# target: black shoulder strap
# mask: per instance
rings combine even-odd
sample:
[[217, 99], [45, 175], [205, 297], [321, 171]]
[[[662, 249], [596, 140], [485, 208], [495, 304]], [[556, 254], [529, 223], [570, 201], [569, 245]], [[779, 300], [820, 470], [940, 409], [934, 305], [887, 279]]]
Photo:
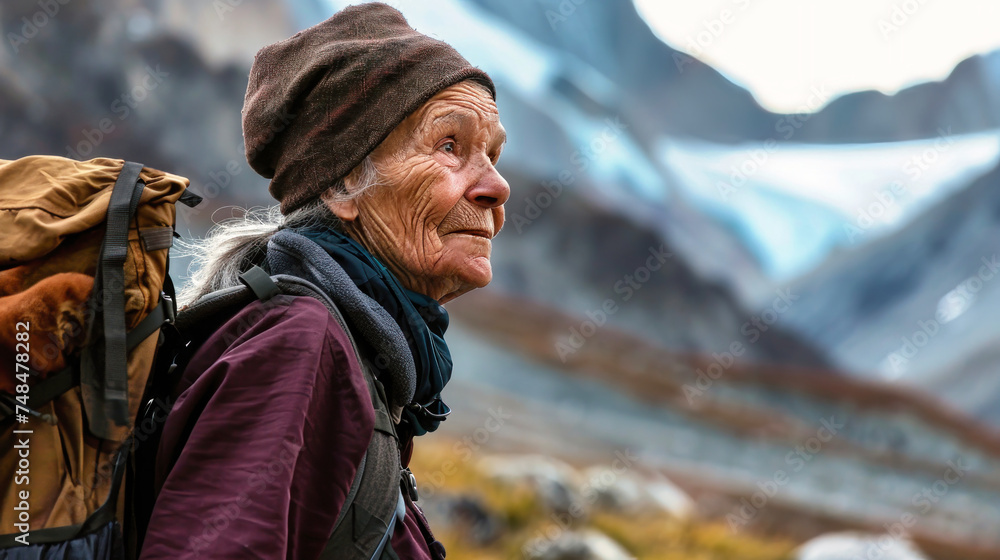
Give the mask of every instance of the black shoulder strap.
[[128, 405], [126, 331], [124, 301], [124, 263], [127, 256], [129, 222], [135, 214], [145, 185], [139, 178], [143, 165], [135, 162], [125, 162], [113, 189], [107, 216], [107, 229], [104, 241], [101, 264], [105, 306], [103, 316], [105, 348], [104, 404], [108, 420], [123, 426], [128, 425]]
[[129, 223], [135, 214], [145, 184], [138, 178], [143, 166], [134, 162], [125, 162], [113, 187], [106, 218], [105, 235], [101, 250], [94, 295], [99, 297], [98, 304], [101, 310], [104, 348], [103, 357], [95, 356], [89, 346], [84, 348], [85, 359], [81, 360], [81, 384], [90, 398], [85, 398], [90, 429], [94, 434], [105, 439], [112, 439], [109, 424], [128, 426], [127, 347], [124, 301], [124, 262], [127, 257]]
[[265, 302], [281, 292], [280, 288], [277, 285], [263, 269], [255, 265], [252, 268], [240, 275], [240, 280], [253, 291], [255, 295], [260, 301]]

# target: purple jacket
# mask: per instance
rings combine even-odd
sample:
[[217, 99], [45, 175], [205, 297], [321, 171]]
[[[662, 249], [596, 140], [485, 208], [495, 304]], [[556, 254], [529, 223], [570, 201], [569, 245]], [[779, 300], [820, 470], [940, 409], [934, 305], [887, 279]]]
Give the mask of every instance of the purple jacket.
[[[368, 390], [348, 336], [322, 303], [312, 298], [278, 295], [265, 304], [256, 300], [223, 325], [198, 349], [185, 371], [159, 445], [156, 483], [160, 490], [142, 550], [142, 559], [243, 558], [314, 560], [327, 542], [373, 432], [375, 416]], [[443, 547], [435, 540], [419, 507], [410, 503], [404, 523], [394, 531], [391, 546], [401, 559], [443, 559]], [[407, 462], [412, 441], [407, 439], [403, 460]]]

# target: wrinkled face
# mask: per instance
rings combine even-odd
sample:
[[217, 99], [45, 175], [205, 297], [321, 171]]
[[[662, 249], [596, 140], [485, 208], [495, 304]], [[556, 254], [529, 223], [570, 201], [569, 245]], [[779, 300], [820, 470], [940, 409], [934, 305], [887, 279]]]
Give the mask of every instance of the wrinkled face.
[[[475, 288], [487, 285], [492, 277], [490, 261], [491, 240], [501, 229], [504, 219], [503, 205], [510, 195], [509, 185], [494, 168], [506, 138], [495, 103], [485, 88], [467, 81], [442, 90], [410, 115], [373, 151], [372, 157], [380, 173], [381, 183], [355, 199], [345, 202], [326, 201], [329, 207], [344, 221], [347, 232], [386, 265], [409, 290], [425, 294], [443, 303]], [[353, 174], [344, 179], [349, 192], [356, 184]]]

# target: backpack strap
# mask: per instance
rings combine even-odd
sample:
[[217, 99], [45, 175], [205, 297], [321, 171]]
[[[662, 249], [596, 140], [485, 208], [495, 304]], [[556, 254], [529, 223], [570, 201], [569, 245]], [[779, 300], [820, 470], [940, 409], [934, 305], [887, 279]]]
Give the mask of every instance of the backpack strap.
[[[21, 406], [22, 410], [26, 408], [29, 414], [38, 418], [42, 421], [54, 424], [56, 419], [49, 414], [38, 412], [41, 408], [74, 387], [80, 384], [80, 364], [72, 364], [49, 376], [31, 388], [29, 407]], [[161, 291], [159, 303], [139, 324], [126, 334], [126, 348], [129, 353], [139, 344], [163, 326], [174, 322], [176, 311], [173, 299], [166, 291]], [[13, 423], [15, 411], [13, 397], [4, 392], [0, 392], [0, 431], [4, 431]], [[164, 284], [166, 289], [173, 293], [172, 281], [167, 275]]]
[[[267, 278], [275, 283], [282, 293], [293, 295], [307, 295], [318, 299], [325, 305], [347, 334], [367, 384], [375, 413], [375, 422], [373, 435], [336, 521], [330, 537], [320, 556], [320, 560], [355, 558], [366, 560], [378, 560], [386, 549], [397, 524], [402, 522], [406, 514], [405, 502], [400, 482], [407, 471], [401, 468], [398, 437], [388, 409], [384, 387], [374, 374], [370, 363], [361, 354], [358, 344], [341, 312], [327, 294], [310, 282], [291, 275], [278, 274]], [[263, 282], [261, 274], [251, 270], [245, 275], [256, 276]]]
[[274, 296], [281, 293], [281, 289], [277, 285], [263, 269], [256, 265], [252, 268], [240, 275], [240, 280], [253, 291], [256, 296], [260, 301], [265, 302]]
[[[172, 296], [168, 294], [166, 290], [161, 290], [159, 303], [153, 309], [137, 326], [127, 333], [126, 340], [126, 347], [129, 352], [136, 346], [167, 323], [173, 323], [176, 317], [175, 303]], [[173, 293], [172, 282], [168, 274], [164, 280], [165, 287], [169, 285], [169, 292]]]
[[93, 295], [100, 294], [103, 305], [102, 316], [104, 351], [102, 360], [88, 351], [89, 346], [85, 348], [81, 362], [81, 383], [91, 394], [91, 399], [85, 398], [85, 405], [92, 401], [93, 406], [85, 406], [90, 417], [88, 423], [91, 431], [100, 438], [112, 439], [108, 425], [129, 426], [127, 350], [124, 298], [124, 264], [127, 257], [129, 223], [135, 214], [145, 185], [139, 177], [143, 164], [125, 161], [112, 190], [107, 213], [105, 235], [100, 254], [97, 279]]

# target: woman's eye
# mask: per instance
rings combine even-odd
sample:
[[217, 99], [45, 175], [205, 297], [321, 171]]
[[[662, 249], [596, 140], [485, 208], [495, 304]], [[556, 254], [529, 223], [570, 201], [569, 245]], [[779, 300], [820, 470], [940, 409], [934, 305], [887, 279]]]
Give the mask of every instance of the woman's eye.
[[455, 150], [455, 141], [448, 141], [443, 144], [438, 148], [448, 153], [453, 153]]

